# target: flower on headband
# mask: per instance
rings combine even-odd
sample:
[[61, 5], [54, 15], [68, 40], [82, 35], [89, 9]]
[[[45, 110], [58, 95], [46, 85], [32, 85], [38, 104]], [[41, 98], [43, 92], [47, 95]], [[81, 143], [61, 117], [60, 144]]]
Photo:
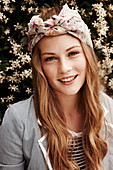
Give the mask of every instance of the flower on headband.
[[50, 26], [54, 26], [55, 24], [53, 19], [50, 19], [44, 22], [44, 24], [46, 24]]
[[29, 49], [32, 53], [33, 46], [34, 47], [39, 40], [44, 36], [52, 36], [59, 35], [63, 34], [68, 33], [78, 38], [85, 43], [90, 46], [93, 47], [92, 42], [90, 37], [88, 28], [86, 24], [84, 22], [79, 14], [76, 10], [71, 10], [66, 3], [58, 16], [57, 15], [53, 15], [52, 18], [47, 20], [48, 21], [43, 21], [43, 19], [38, 16], [40, 15], [33, 16], [28, 25], [29, 29], [28, 34], [29, 32]]
[[31, 30], [29, 31], [30, 35], [35, 34], [36, 34], [35, 28], [40, 26], [43, 22], [43, 20], [38, 16], [40, 15], [35, 15], [35, 17], [34, 15], [30, 21], [30, 23], [28, 23], [28, 30]]

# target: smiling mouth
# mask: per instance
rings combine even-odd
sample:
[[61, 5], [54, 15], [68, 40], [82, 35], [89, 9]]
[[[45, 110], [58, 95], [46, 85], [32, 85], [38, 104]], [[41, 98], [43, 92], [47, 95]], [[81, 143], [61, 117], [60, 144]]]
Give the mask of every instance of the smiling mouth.
[[66, 83], [64, 82], [70, 82], [74, 80], [78, 75], [78, 74], [74, 76], [73, 76], [60, 79], [58, 79], [58, 81]]

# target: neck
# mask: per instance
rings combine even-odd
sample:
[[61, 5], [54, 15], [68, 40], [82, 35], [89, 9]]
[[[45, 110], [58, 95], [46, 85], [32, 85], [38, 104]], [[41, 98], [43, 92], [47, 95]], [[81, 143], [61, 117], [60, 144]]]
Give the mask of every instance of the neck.
[[76, 132], [81, 132], [83, 130], [84, 120], [84, 116], [85, 118], [84, 114], [83, 110], [84, 110], [80, 104], [81, 102], [80, 103], [81, 96], [81, 92], [78, 93], [78, 94], [71, 96], [64, 96], [62, 95], [58, 96], [58, 99], [61, 105], [63, 113], [64, 113], [67, 126], [67, 128]]
[[70, 96], [66, 96], [62, 94], [61, 93], [59, 97], [58, 95], [58, 99], [61, 105], [63, 111], [65, 115], [72, 114], [76, 114], [71, 111], [73, 111], [77, 113], [80, 109], [79, 107], [80, 101], [80, 96], [81, 96], [80, 92], [75, 95]]

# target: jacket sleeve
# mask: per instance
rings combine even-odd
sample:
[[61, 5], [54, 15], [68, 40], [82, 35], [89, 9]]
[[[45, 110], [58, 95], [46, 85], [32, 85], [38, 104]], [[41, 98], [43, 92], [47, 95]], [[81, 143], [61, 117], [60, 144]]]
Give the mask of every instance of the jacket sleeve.
[[22, 141], [24, 129], [24, 126], [21, 119], [20, 119], [19, 115], [15, 109], [15, 108], [11, 106], [11, 107], [8, 108], [6, 112], [1, 126], [0, 127], [0, 169], [3, 170], [24, 170], [25, 160], [24, 162], [23, 154]]
[[108, 170], [112, 170], [113, 168], [113, 99], [109, 97], [109, 96], [104, 93], [102, 93], [101, 98], [101, 102], [104, 109], [105, 121], [104, 132], [102, 129], [102, 136], [104, 135], [105, 138], [106, 136], [106, 141], [108, 145], [108, 151], [103, 161], [104, 169]]

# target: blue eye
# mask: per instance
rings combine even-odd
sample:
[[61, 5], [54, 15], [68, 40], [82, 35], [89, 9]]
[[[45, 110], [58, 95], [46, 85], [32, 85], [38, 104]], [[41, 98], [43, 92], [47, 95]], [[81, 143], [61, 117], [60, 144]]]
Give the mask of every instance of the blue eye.
[[79, 54], [79, 52], [71, 52], [70, 51], [69, 56], [73, 56]]
[[56, 58], [54, 57], [49, 57], [45, 59], [45, 61], [49, 61], [56, 60]]

